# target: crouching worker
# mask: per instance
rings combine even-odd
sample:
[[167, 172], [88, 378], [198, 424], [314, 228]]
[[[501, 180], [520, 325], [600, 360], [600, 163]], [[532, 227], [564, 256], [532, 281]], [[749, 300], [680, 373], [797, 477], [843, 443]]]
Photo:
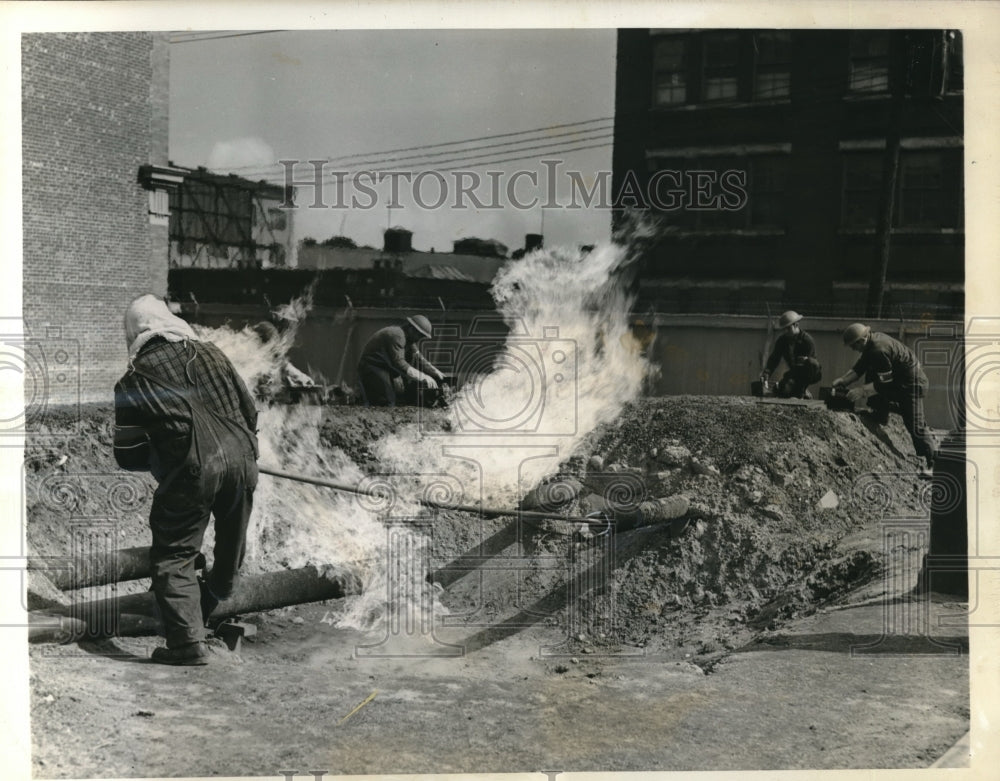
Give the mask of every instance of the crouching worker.
[[833, 381], [834, 388], [843, 388], [864, 377], [873, 383], [875, 395], [868, 398], [868, 405], [873, 411], [879, 423], [886, 424], [890, 410], [899, 412], [912, 441], [916, 454], [926, 459], [926, 467], [918, 471], [919, 476], [930, 479], [938, 447], [937, 443], [925, 421], [923, 399], [928, 387], [928, 380], [914, 353], [902, 343], [888, 335], [873, 331], [866, 325], [856, 322], [843, 331], [843, 344], [860, 353], [860, 357], [850, 370]]
[[[148, 294], [133, 301], [124, 316], [129, 368], [115, 387], [115, 456], [119, 466], [132, 471], [150, 471], [157, 482], [150, 513], [152, 586], [165, 629], [166, 647], [153, 650], [152, 661], [176, 665], [206, 664], [209, 654], [204, 641], [206, 620], [219, 602], [230, 596], [245, 554], [245, 541], [257, 477], [257, 411], [245, 385], [228, 359], [215, 344], [199, 341], [188, 324], [171, 313], [162, 300]], [[197, 578], [194, 566], [212, 515], [215, 519], [214, 563], [204, 582]]]
[[444, 379], [444, 375], [420, 354], [416, 344], [423, 338], [432, 338], [432, 327], [430, 321], [420, 314], [408, 318], [403, 326], [388, 326], [376, 332], [368, 341], [363, 349], [358, 368], [361, 389], [366, 406], [396, 406], [398, 396], [404, 392], [406, 382], [413, 382], [422, 387], [434, 390]]
[[783, 359], [787, 365], [788, 369], [776, 386], [776, 395], [785, 398], [812, 398], [807, 386], [820, 381], [822, 377], [821, 366], [816, 357], [815, 343], [811, 336], [799, 326], [802, 316], [794, 311], [788, 310], [780, 316], [777, 328], [783, 332], [776, 341], [759, 380], [765, 384]]

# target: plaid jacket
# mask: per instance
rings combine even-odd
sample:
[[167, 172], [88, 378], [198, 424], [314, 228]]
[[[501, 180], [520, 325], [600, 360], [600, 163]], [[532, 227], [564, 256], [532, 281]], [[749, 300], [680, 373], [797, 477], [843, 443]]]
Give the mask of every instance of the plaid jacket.
[[[211, 343], [194, 341], [170, 342], [163, 339], [152, 339], [135, 357], [133, 365], [137, 371], [129, 370], [115, 386], [115, 449], [130, 447], [147, 436], [150, 443], [165, 461], [170, 461], [183, 456], [191, 427], [191, 414], [186, 400], [197, 400], [206, 408], [247, 428], [256, 451], [257, 409], [245, 385], [229, 361], [218, 347]], [[152, 382], [138, 372], [160, 379], [169, 389]]]

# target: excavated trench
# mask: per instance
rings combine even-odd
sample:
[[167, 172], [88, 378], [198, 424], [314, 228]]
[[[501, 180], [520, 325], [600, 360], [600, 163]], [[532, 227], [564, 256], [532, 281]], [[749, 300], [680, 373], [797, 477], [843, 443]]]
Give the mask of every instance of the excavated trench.
[[[822, 404], [783, 404], [732, 397], [675, 397], [642, 400], [626, 406], [617, 419], [592, 431], [558, 469], [522, 499], [522, 508], [553, 515], [545, 521], [507, 516], [485, 519], [464, 511], [420, 511], [418, 533], [429, 540], [419, 575], [432, 584], [436, 621], [461, 638], [467, 653], [529, 628], [540, 628], [551, 636], [551, 646], [572, 653], [622, 652], [642, 648], [695, 661], [706, 668], [761, 630], [778, 628], [784, 620], [810, 612], [883, 572], [885, 554], [880, 522], [887, 518], [927, 519], [930, 499], [929, 485], [916, 479], [908, 438], [898, 420], [877, 429], [862, 415], [827, 410]], [[26, 451], [27, 533], [30, 552], [38, 556], [65, 556], [72, 529], [82, 519], [106, 518], [120, 548], [149, 544], [146, 516], [152, 485], [147, 477], [118, 472], [110, 455], [111, 409], [94, 406], [78, 418], [52, 413], [32, 436]], [[321, 487], [308, 489], [308, 500], [289, 508], [265, 499], [252, 535], [247, 573], [322, 563], [324, 551], [336, 550], [347, 561], [373, 563], [358, 539], [342, 496]], [[445, 426], [441, 411], [326, 407], [311, 409], [313, 470], [299, 459], [299, 468], [317, 473], [353, 468], [355, 477], [381, 472], [376, 443], [421, 419]], [[281, 497], [291, 489], [264, 475], [261, 489]], [[149, 587], [141, 580], [117, 586], [124, 594]], [[293, 553], [287, 545], [292, 538], [305, 539]], [[587, 524], [558, 519], [590, 516]], [[337, 530], [330, 540], [318, 541], [331, 527]], [[268, 613], [252, 619], [266, 625]]]

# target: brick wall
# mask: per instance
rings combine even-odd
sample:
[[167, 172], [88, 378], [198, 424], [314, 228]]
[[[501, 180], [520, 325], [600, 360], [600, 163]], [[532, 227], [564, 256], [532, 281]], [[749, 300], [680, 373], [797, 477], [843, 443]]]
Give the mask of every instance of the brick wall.
[[[149, 224], [147, 192], [136, 181], [140, 165], [167, 162], [167, 44], [159, 35], [131, 33], [33, 34], [22, 35], [23, 197], [23, 303], [26, 334], [36, 339], [70, 341], [70, 356], [79, 366], [67, 366], [71, 374], [78, 372], [81, 401], [110, 400], [114, 381], [123, 372], [126, 356], [121, 318], [129, 301], [144, 292], [165, 295], [167, 279], [167, 227]], [[50, 385], [49, 403], [76, 402], [76, 382], [69, 381]]]

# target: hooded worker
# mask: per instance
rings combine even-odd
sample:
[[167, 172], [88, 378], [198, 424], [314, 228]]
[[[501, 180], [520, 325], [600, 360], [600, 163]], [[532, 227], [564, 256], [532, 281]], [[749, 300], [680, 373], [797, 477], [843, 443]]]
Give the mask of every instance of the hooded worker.
[[815, 340], [799, 326], [803, 316], [789, 309], [780, 316], [777, 327], [782, 332], [776, 341], [760, 378], [765, 384], [783, 359], [789, 368], [777, 385], [776, 395], [786, 398], [812, 398], [807, 386], [820, 381], [822, 377], [821, 365], [816, 358]]
[[842, 334], [844, 345], [861, 354], [851, 370], [833, 381], [834, 388], [844, 388], [859, 379], [864, 378], [873, 385], [876, 394], [869, 397], [867, 404], [873, 411], [879, 424], [887, 423], [889, 411], [899, 411], [917, 453], [926, 460], [926, 468], [919, 471], [920, 477], [930, 477], [938, 448], [936, 440], [928, 427], [924, 416], [923, 399], [930, 384], [916, 356], [908, 347], [889, 335], [874, 331], [863, 323], [853, 323]]
[[[199, 340], [188, 324], [171, 313], [162, 300], [148, 294], [133, 301], [125, 312], [125, 332], [128, 349], [128, 370], [115, 387], [115, 457], [120, 466], [131, 471], [150, 471], [157, 482], [150, 513], [152, 586], [165, 630], [166, 647], [153, 649], [153, 662], [180, 665], [206, 664], [209, 656], [203, 637], [206, 620], [220, 600], [230, 597], [245, 553], [245, 540], [257, 479], [257, 410], [240, 376], [218, 346]], [[212, 515], [215, 519], [214, 566], [203, 582], [197, 578], [194, 565]]]
[[398, 386], [409, 381], [429, 389], [437, 389], [438, 383], [444, 381], [444, 374], [422, 356], [417, 347], [420, 340], [431, 338], [433, 333], [430, 321], [424, 315], [415, 315], [407, 318], [404, 324], [384, 327], [373, 335], [364, 346], [359, 362], [358, 371], [362, 393], [367, 406], [396, 406]]

